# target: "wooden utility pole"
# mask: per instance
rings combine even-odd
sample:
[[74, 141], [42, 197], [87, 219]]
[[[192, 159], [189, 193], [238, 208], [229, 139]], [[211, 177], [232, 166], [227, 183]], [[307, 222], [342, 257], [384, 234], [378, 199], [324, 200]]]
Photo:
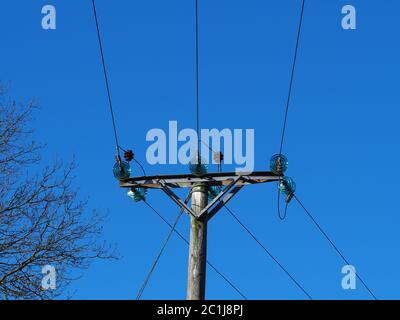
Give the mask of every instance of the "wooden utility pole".
[[[188, 275], [187, 300], [204, 300], [205, 296], [207, 253], [207, 227], [208, 221], [214, 217], [244, 186], [272, 182], [278, 182], [282, 180], [283, 175], [279, 175], [272, 172], [263, 171], [261, 172], [243, 173], [229, 172], [207, 173], [200, 176], [192, 174], [179, 174], [136, 177], [125, 179], [120, 181], [120, 187], [135, 190], [138, 188], [151, 189], [161, 189], [174, 202], [190, 216], [190, 235], [188, 267]], [[192, 202], [190, 207], [183, 201], [179, 197], [173, 189], [190, 188], [192, 193]], [[208, 192], [210, 188], [215, 186], [220, 187], [220, 192], [216, 195], [208, 203]]]
[[[193, 216], [190, 217], [190, 243], [189, 250], [188, 273], [187, 296], [187, 300], [205, 300], [206, 269], [207, 241], [207, 227], [208, 217], [207, 212], [204, 213], [201, 219], [197, 219]], [[195, 214], [200, 214], [207, 205], [208, 201], [208, 188], [206, 184], [201, 183], [196, 185], [192, 189], [192, 209]]]

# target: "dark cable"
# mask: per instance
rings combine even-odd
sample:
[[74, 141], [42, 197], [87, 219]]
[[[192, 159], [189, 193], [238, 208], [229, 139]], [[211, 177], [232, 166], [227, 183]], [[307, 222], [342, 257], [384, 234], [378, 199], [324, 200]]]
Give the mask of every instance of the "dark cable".
[[195, 0], [195, 48], [196, 54], [195, 52], [196, 78], [196, 128], [198, 140], [198, 162], [199, 166], [201, 164], [200, 149], [200, 137], [199, 116], [199, 45], [198, 24], [198, 0]]
[[279, 183], [278, 186], [278, 196], [277, 203], [278, 215], [279, 219], [283, 221], [284, 220], [286, 219], [289, 202], [286, 202], [285, 207], [284, 213], [282, 216], [281, 212], [280, 203], [280, 192], [281, 194], [279, 187]]
[[[303, 0], [301, 10], [296, 42], [295, 50], [292, 67], [287, 99], [284, 120], [282, 130], [281, 141], [280, 143], [279, 154], [282, 154], [283, 145], [284, 141], [285, 134], [289, 108], [294, 77], [296, 64], [297, 60], [297, 56], [300, 38], [301, 32], [302, 23], [304, 14], [305, 0]], [[282, 221], [286, 218], [288, 206], [288, 203], [286, 203], [284, 215], [281, 215], [280, 200], [280, 192], [278, 186], [278, 201], [277, 205], [278, 209], [278, 216]], [[281, 183], [281, 179], [280, 181], [279, 183]]]
[[145, 177], [146, 176], [147, 176], [146, 172], [144, 168], [140, 162], [135, 158], [133, 158], [133, 161], [135, 161], [141, 169]]
[[286, 127], [287, 120], [289, 107], [291, 98], [291, 95], [294, 76], [297, 58], [297, 54], [298, 50], [302, 24], [304, 12], [305, 2], [305, 0], [303, 0], [302, 5], [299, 24], [298, 29], [296, 44], [295, 51], [292, 68], [290, 81], [287, 99], [285, 114], [283, 125], [279, 154], [283, 153], [282, 152]]
[[[145, 170], [141, 163], [133, 156], [132, 159], [135, 163], [136, 162], [141, 169], [144, 176], [146, 176], [147, 175]], [[125, 150], [124, 148], [120, 147], [118, 148], [124, 152], [130, 152], [128, 151], [132, 152], [132, 150]]]
[[207, 143], [203, 140], [201, 140], [201, 144], [202, 142], [210, 151], [214, 153], [215, 152], [213, 148]]
[[[243, 299], [247, 300], [247, 298], [234, 284], [215, 267], [212, 263], [207, 260], [207, 264], [219, 275], [240, 295]], [[143, 202], [154, 212], [158, 215], [160, 219], [161, 219], [172, 229], [173, 227], [159, 212], [146, 201]], [[174, 231], [187, 245], [190, 245], [188, 240], [178, 231], [175, 228]]]
[[[293, 196], [301, 207], [302, 207], [308, 216], [319, 230], [324, 236], [328, 241], [343, 260], [347, 265], [351, 265], [341, 252], [326, 233], [315, 219], [302, 203], [296, 195], [293, 195]], [[361, 281], [364, 286], [375, 300], [379, 300], [377, 298], [371, 290], [359, 275], [356, 272], [356, 277]]]
[[177, 216], [173, 226], [172, 227], [168, 235], [163, 244], [159, 253], [156, 258], [141, 287], [137, 295], [136, 300], [140, 300], [141, 297], [156, 266], [160, 259], [162, 254], [168, 243], [171, 237], [180, 218], [182, 214], [182, 209]]
[[[144, 281], [137, 295], [136, 300], [140, 300], [141, 297], [148, 283], [153, 272], [161, 257], [176, 227], [183, 212], [183, 208], [181, 208], [170, 231], [162, 246], [160, 251], [153, 264]], [[185, 200], [185, 204], [187, 204], [190, 198], [191, 194], [191, 192], [189, 192], [189, 193]]]
[[230, 214], [241, 226], [258, 244], [269, 256], [289, 277], [304, 294], [311, 300], [312, 300], [312, 298], [310, 294], [301, 286], [289, 272], [272, 254], [257, 238], [239, 219], [225, 204], [224, 206], [225, 208]]
[[92, 0], [93, 11], [95, 20], [98, 39], [103, 69], [106, 87], [108, 98], [109, 106], [112, 122], [113, 129], [117, 152], [118, 155], [120, 147], [119, 145], [118, 136], [117, 132], [115, 119], [112, 102], [108, 78], [103, 49], [101, 37], [98, 20], [95, 2], [95, 0]]

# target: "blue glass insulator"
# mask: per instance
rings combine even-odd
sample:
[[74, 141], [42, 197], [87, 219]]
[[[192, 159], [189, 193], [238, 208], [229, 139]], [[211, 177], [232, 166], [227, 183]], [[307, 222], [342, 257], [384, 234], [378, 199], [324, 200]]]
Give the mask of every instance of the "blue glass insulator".
[[126, 179], [130, 177], [131, 170], [130, 165], [128, 162], [122, 161], [120, 162], [116, 162], [114, 166], [113, 167], [113, 173], [115, 178], [119, 180], [121, 180]]
[[288, 196], [294, 194], [294, 193], [296, 189], [296, 184], [292, 178], [288, 177], [284, 177], [279, 183], [279, 191]]
[[206, 174], [207, 172], [208, 166], [206, 165], [204, 160], [200, 158], [201, 159], [200, 164], [197, 157], [190, 162], [189, 167], [190, 171], [192, 174], [200, 176]]
[[208, 193], [208, 197], [209, 201], [211, 201], [221, 192], [222, 188], [222, 186], [211, 186], [209, 189]]
[[288, 161], [287, 157], [282, 154], [276, 154], [270, 158], [270, 169], [273, 173], [281, 175], [282, 174], [287, 171], [288, 165]]
[[127, 194], [130, 198], [136, 202], [138, 202], [146, 200], [147, 190], [148, 189], [140, 188], [133, 188], [129, 190]]

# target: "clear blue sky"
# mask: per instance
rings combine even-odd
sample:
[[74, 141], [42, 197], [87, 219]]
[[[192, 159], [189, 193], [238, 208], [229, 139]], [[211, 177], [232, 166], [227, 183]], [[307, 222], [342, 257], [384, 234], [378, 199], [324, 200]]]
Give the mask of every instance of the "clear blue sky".
[[[289, 174], [296, 179], [299, 196], [379, 298], [399, 298], [400, 283], [398, 250], [400, 217], [397, 202], [400, 154], [397, 147], [400, 130], [398, 84], [400, 47], [398, 35], [400, 28], [398, 1], [358, 0], [307, 0], [304, 22], [284, 151], [290, 159]], [[133, 299], [169, 230], [143, 203], [134, 204], [118, 186], [111, 173], [114, 154], [113, 138], [90, 0], [49, 0], [45, 1], [3, 0], [0, 5], [0, 27], [2, 34], [0, 61], [0, 80], [10, 84], [12, 96], [22, 102], [35, 97], [41, 107], [35, 122], [37, 139], [47, 143], [45, 160], [50, 161], [56, 157], [71, 159], [74, 153], [79, 165], [76, 182], [83, 196], [89, 196], [91, 207], [110, 214], [104, 229], [104, 238], [118, 247], [123, 259], [116, 262], [102, 261], [93, 264], [71, 288], [79, 299]], [[267, 170], [270, 156], [277, 153], [301, 0], [200, 0], [200, 77], [201, 127], [206, 128], [255, 128], [256, 170]], [[121, 145], [134, 150], [139, 160], [145, 163], [146, 133], [153, 128], [167, 128], [169, 120], [177, 120], [181, 128], [195, 126], [194, 47], [194, 1], [181, 0], [113, 1], [98, 0], [97, 4]], [[369, 299], [369, 294], [358, 281], [356, 291], [341, 289], [341, 260], [295, 202], [290, 206], [287, 220], [279, 221], [276, 211], [276, 190], [273, 184], [246, 187], [229, 206], [316, 299]], [[251, 299], [304, 299], [304, 295], [239, 226], [222, 210], [210, 223], [208, 257]], [[185, 299], [187, 268], [187, 247], [179, 238], [173, 237], [143, 296], [144, 299]], [[236, 299], [240, 297], [210, 269], [207, 280], [207, 299]], [[147, 200], [170, 221], [177, 215], [177, 207], [159, 191], [151, 191]], [[41, 7], [51, 3], [57, 8], [57, 30], [44, 32], [41, 27]], [[350, 3], [357, 8], [357, 31], [341, 30], [341, 7]], [[152, 166], [145, 164], [148, 174], [188, 172], [185, 166]], [[177, 228], [187, 236], [189, 219], [185, 216]], [[141, 174], [135, 166], [133, 174]]]

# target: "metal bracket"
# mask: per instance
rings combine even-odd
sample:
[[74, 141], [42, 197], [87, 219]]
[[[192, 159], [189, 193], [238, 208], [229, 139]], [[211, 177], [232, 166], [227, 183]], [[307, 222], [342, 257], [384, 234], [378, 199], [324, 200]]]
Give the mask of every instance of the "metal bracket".
[[[165, 181], [161, 180], [158, 181], [161, 186], [161, 188], [179, 207], [198, 220], [202, 219], [206, 212], [211, 209], [210, 214], [209, 212], [208, 220], [216, 214], [220, 210], [222, 206], [230, 200], [242, 187], [242, 185], [238, 186], [236, 184], [244, 178], [241, 176], [237, 176], [198, 214], [197, 214], [182, 201], [171, 189], [166, 183]], [[234, 189], [231, 191], [232, 187]]]
[[161, 189], [179, 206], [189, 214], [198, 219], [198, 217], [192, 209], [190, 208], [166, 185], [165, 181], [159, 180], [160, 186], [161, 184]]
[[[162, 187], [159, 182], [160, 180], [165, 182], [170, 188], [190, 188], [195, 184], [204, 182], [210, 185], [226, 186], [239, 175], [235, 172], [219, 172], [217, 173], [208, 173], [202, 176], [197, 176], [192, 174], [164, 175], [151, 176], [133, 177], [120, 181], [120, 187], [125, 188], [139, 187], [146, 188], [157, 189]], [[259, 172], [245, 173], [239, 173], [243, 178], [238, 184], [246, 185], [260, 183], [276, 182], [282, 179], [282, 175], [278, 175], [267, 171], [257, 171]]]
[[[163, 175], [135, 177], [122, 180], [119, 185], [123, 188], [135, 188], [139, 187], [147, 189], [161, 189], [167, 195], [183, 210], [198, 220], [204, 218], [206, 214], [208, 220], [212, 218], [242, 187], [253, 184], [273, 182], [277, 182], [281, 180], [283, 176], [267, 171], [257, 171], [259, 172], [244, 173], [238, 174], [235, 172], [226, 172], [208, 173], [202, 176], [198, 176], [191, 174], [185, 174]], [[191, 188], [198, 184], [204, 184], [208, 186], [219, 186], [224, 188], [200, 213], [196, 213], [173, 192], [173, 188]]]
[[242, 178], [242, 176], [237, 176], [210, 202], [199, 214], [198, 217], [198, 219], [200, 219], [205, 215], [207, 211], [215, 205], [225, 194], [229, 192], [231, 188], [235, 186]]
[[231, 200], [236, 193], [244, 186], [242, 185], [238, 186], [236, 186], [221, 200], [220, 201], [208, 214], [208, 220], [210, 220], [221, 208], [227, 204], [229, 200]]

